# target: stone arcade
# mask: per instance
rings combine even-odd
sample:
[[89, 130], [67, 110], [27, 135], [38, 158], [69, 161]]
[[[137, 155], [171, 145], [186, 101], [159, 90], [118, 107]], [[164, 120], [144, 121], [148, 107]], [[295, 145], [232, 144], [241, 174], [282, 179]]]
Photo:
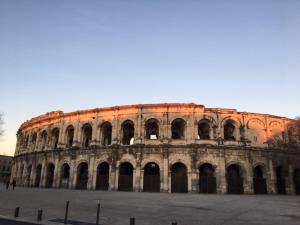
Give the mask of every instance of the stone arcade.
[[57, 188], [111, 190], [120, 191], [175, 192], [227, 193], [239, 194], [246, 193], [263, 194], [267, 193], [292, 194], [300, 194], [300, 160], [299, 137], [293, 135], [292, 129], [294, 120], [276, 116], [255, 113], [239, 112], [233, 109], [207, 108], [193, 103], [189, 104], [151, 104], [122, 106], [79, 111], [68, 113], [58, 111], [39, 116], [23, 123], [17, 133], [17, 142], [11, 179], [16, 179], [18, 186]]

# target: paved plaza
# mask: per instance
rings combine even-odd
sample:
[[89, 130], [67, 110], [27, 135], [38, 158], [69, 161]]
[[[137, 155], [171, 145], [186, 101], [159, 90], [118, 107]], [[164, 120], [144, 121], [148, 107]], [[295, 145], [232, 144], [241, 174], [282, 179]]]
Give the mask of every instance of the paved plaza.
[[66, 200], [70, 200], [69, 213], [70, 224], [85, 225], [95, 224], [96, 218], [97, 202], [100, 201], [101, 207], [100, 223], [104, 225], [124, 225], [129, 224], [129, 217], [136, 217], [136, 225], [171, 225], [171, 222], [175, 221], [180, 225], [252, 225], [267, 224], [274, 225], [278, 224], [283, 225], [300, 225], [300, 196], [258, 195], [226, 195], [192, 194], [150, 193], [118, 192], [96, 191], [63, 190], [55, 189], [17, 188], [14, 190], [6, 190], [2, 186], [0, 189], [0, 216], [8, 218], [12, 218], [15, 207], [20, 206], [20, 220], [36, 222], [38, 208], [43, 210], [43, 219], [42, 224], [63, 224]]

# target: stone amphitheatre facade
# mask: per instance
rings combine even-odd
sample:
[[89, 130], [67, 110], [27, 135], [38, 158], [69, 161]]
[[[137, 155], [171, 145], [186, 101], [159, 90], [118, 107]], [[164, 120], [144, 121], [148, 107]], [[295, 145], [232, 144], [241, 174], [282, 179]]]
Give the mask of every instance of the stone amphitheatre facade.
[[[15, 179], [18, 186], [121, 191], [178, 192], [207, 193], [227, 193], [242, 194], [261, 193], [300, 194], [300, 160], [299, 139], [294, 139], [292, 126], [293, 120], [287, 118], [257, 113], [239, 112], [233, 109], [209, 108], [192, 103], [188, 104], [173, 104], [150, 104], [121, 106], [64, 113], [60, 111], [51, 112], [32, 119], [22, 124], [17, 133], [17, 141], [11, 179]], [[284, 143], [294, 143], [289, 145]]]

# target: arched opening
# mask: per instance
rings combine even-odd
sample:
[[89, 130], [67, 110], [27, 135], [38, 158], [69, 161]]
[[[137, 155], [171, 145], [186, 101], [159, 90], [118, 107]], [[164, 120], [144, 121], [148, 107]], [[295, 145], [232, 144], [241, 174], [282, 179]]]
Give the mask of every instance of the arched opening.
[[27, 168], [26, 184], [26, 186], [28, 186], [29, 188], [30, 184], [31, 176], [32, 165], [29, 165]]
[[212, 137], [210, 137], [210, 133], [211, 129], [208, 121], [206, 120], [201, 120], [198, 125], [198, 135], [199, 139], [204, 140], [208, 140]]
[[69, 186], [70, 172], [70, 166], [66, 163], [64, 163], [61, 168], [61, 173], [60, 184], [60, 188], [66, 188], [66, 190]]
[[87, 189], [88, 177], [88, 164], [84, 162], [82, 163], [80, 163], [77, 168], [77, 176], [76, 189], [82, 189], [80, 190]]
[[226, 172], [227, 186], [227, 190], [228, 194], [244, 194], [243, 181], [241, 169], [238, 165], [234, 164], [228, 167]]
[[286, 194], [286, 189], [285, 178], [284, 174], [285, 176], [284, 170], [282, 166], [278, 166], [277, 168], [276, 166], [276, 179], [277, 193], [280, 194]]
[[47, 142], [47, 132], [44, 130], [41, 135], [41, 150], [44, 150], [46, 148]]
[[60, 129], [56, 128], [52, 130], [51, 140], [52, 144], [52, 148], [55, 149], [57, 149], [58, 145], [59, 135], [59, 130]]
[[155, 163], [153, 162], [149, 162], [151, 163], [147, 163], [144, 168], [144, 174], [143, 191], [146, 192], [160, 192], [160, 170], [159, 166]]
[[46, 182], [46, 188], [52, 188], [54, 179], [54, 172], [55, 168], [54, 164], [50, 163], [50, 165], [49, 163], [47, 167]]
[[229, 121], [231, 120], [227, 121], [226, 122], [224, 126], [224, 140], [230, 141], [234, 141], [236, 140], [235, 133], [235, 129], [236, 129], [234, 125], [233, 121]]
[[36, 168], [36, 172], [35, 179], [34, 187], [39, 187], [40, 185], [41, 175], [42, 165], [39, 164]]
[[295, 170], [294, 168], [294, 177], [295, 193], [298, 195], [300, 195], [300, 168], [296, 168]]
[[125, 145], [129, 145], [133, 144], [134, 138], [134, 125], [132, 121], [126, 120], [128, 121], [125, 121], [122, 125], [122, 135], [123, 133], [122, 140], [122, 144]]
[[216, 193], [216, 180], [214, 168], [211, 164], [206, 163], [202, 165], [201, 165], [199, 169], [199, 192], [202, 193]]
[[256, 166], [253, 171], [253, 183], [254, 193], [257, 194], [267, 194], [267, 189], [266, 178], [264, 177], [263, 168], [260, 166]]
[[171, 127], [172, 139], [184, 139], [185, 137], [185, 121], [182, 119], [175, 119], [172, 123]]
[[82, 141], [82, 145], [84, 148], [88, 148], [90, 146], [92, 138], [92, 128], [90, 124], [85, 124], [82, 129], [83, 134]]
[[31, 138], [31, 148], [34, 149], [35, 149], [36, 145], [37, 137], [37, 133], [33, 133], [32, 137]]
[[187, 169], [185, 165], [181, 163], [178, 162], [178, 163], [173, 164], [171, 168], [171, 192], [174, 193], [187, 193], [188, 191], [188, 184], [187, 179], [188, 181], [187, 173]]
[[109, 164], [107, 162], [103, 162], [99, 164], [97, 170], [96, 188], [98, 190], [108, 190], [109, 188]]
[[159, 135], [159, 128], [158, 121], [155, 119], [151, 119], [147, 120], [147, 121], [145, 125], [146, 136], [146, 140], [147, 139], [155, 140], [158, 139]]
[[106, 146], [111, 145], [112, 137], [112, 125], [108, 122], [106, 122], [102, 124], [101, 129], [101, 145]]
[[133, 191], [133, 171], [134, 169], [132, 165], [128, 162], [123, 162], [119, 167], [119, 175], [118, 190], [121, 191]]
[[66, 130], [66, 144], [67, 148], [71, 148], [73, 146], [74, 132], [74, 128], [71, 124]]

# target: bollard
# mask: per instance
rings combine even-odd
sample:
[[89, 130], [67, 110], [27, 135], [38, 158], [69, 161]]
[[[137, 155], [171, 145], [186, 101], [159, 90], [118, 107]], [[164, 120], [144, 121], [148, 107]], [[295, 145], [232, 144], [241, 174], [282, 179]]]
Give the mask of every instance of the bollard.
[[65, 215], [64, 224], [67, 224], [68, 218], [68, 213], [69, 205], [69, 201], [66, 202], [66, 206]]
[[130, 225], [135, 225], [135, 219], [136, 218], [132, 217], [130, 219]]
[[43, 211], [42, 210], [38, 210], [37, 221], [42, 221], [42, 215]]
[[177, 225], [177, 222], [172, 222], [172, 225]]
[[98, 201], [97, 208], [97, 212], [96, 225], [99, 225], [99, 221], [100, 211], [100, 204]]
[[15, 208], [14, 217], [19, 217], [19, 215], [20, 207], [17, 207]]

